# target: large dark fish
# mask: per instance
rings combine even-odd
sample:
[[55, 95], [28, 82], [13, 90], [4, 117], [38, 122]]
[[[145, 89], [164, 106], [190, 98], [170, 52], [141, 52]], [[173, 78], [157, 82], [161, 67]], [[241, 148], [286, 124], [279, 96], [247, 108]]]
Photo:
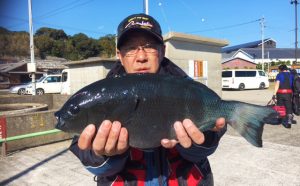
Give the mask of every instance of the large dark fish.
[[124, 127], [128, 129], [130, 146], [143, 149], [153, 148], [159, 146], [161, 139], [165, 138], [172, 139], [176, 138], [175, 132], [173, 127], [174, 121], [181, 121], [186, 118], [191, 119], [198, 127], [202, 131], [210, 130], [215, 126], [216, 118], [225, 117], [227, 122], [241, 135], [252, 144], [259, 147], [262, 147], [262, 135], [264, 123], [276, 124], [278, 114], [272, 109], [268, 107], [249, 104], [236, 101], [224, 101], [214, 92], [201, 83], [185, 78], [151, 74], [133, 74], [119, 77], [107, 78], [93, 83], [81, 89], [71, 97], [55, 115], [58, 119], [57, 128], [67, 132], [81, 133], [84, 128], [89, 124], [98, 124], [107, 119], [113, 121], [120, 121]]

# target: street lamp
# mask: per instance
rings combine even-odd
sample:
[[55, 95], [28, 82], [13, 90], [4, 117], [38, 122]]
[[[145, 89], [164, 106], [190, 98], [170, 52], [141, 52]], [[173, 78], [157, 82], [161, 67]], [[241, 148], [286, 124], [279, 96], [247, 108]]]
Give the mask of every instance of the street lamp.
[[297, 16], [297, 5], [299, 4], [298, 0], [291, 0], [290, 3], [295, 5], [295, 64], [297, 64], [297, 57], [298, 41], [298, 37], [297, 35], [298, 31]]

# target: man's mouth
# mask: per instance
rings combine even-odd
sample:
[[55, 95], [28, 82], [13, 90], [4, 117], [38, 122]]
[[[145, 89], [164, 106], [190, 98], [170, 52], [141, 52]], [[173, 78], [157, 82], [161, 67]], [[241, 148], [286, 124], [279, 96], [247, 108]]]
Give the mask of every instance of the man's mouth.
[[151, 71], [147, 68], [140, 68], [135, 71], [138, 73], [148, 73]]

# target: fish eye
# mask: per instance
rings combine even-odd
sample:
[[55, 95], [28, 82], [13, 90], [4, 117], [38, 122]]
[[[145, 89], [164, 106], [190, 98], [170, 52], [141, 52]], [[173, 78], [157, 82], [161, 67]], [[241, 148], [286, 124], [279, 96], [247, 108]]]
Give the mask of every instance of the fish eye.
[[75, 115], [79, 113], [80, 109], [79, 106], [73, 105], [70, 107], [69, 113], [72, 115]]

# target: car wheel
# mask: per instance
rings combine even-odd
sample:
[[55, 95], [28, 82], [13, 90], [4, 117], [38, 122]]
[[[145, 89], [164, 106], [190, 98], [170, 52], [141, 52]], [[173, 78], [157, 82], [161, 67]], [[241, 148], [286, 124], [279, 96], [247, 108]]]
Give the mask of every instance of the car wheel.
[[36, 90], [36, 95], [43, 95], [44, 94], [44, 90], [39, 88], [39, 89]]
[[245, 88], [245, 84], [241, 83], [239, 86], [239, 90], [244, 90]]
[[25, 91], [26, 93], [25, 88], [20, 88], [18, 91], [18, 95], [25, 95]]
[[265, 83], [261, 82], [263, 83], [260, 83], [259, 89], [264, 89], [265, 87]]

